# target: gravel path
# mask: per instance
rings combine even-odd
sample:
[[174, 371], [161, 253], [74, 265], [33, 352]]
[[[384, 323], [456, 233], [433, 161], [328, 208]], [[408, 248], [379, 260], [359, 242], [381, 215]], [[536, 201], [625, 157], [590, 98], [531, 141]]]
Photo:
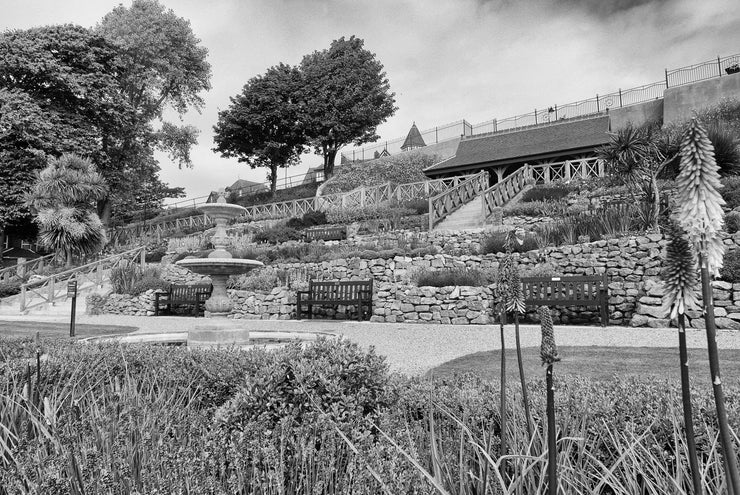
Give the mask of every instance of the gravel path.
[[[249, 330], [317, 331], [341, 334], [364, 347], [374, 346], [378, 353], [386, 356], [393, 370], [409, 374], [421, 374], [445, 362], [467, 354], [500, 348], [499, 330], [498, 325], [460, 325], [378, 323], [346, 321], [307, 320], [297, 321], [240, 320]], [[555, 329], [556, 342], [562, 346], [596, 346], [673, 347], [677, 345], [676, 329], [653, 329], [649, 328], [564, 326], [558, 325]], [[138, 333], [183, 332], [204, 322], [203, 318], [175, 317], [136, 317], [111, 315], [89, 316], [78, 316], [77, 323], [84, 324], [117, 325], [136, 327]], [[524, 347], [540, 346], [540, 326], [522, 325], [521, 330], [521, 342]], [[720, 348], [740, 349], [740, 332], [720, 330], [717, 336], [717, 343]], [[2, 315], [0, 321], [69, 321], [67, 316], [8, 316]], [[687, 330], [688, 346], [692, 348], [706, 348], [706, 339], [704, 330]], [[514, 346], [514, 325], [508, 325], [505, 332], [506, 346]]]

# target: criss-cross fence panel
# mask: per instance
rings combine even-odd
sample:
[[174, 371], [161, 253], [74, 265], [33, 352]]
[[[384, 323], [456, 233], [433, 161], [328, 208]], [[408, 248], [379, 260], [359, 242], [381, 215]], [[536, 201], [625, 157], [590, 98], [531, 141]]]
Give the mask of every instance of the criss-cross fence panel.
[[600, 177], [605, 176], [605, 165], [603, 161], [595, 157], [589, 157], [580, 159], [530, 165], [531, 172], [531, 176], [536, 184], [543, 184], [558, 180], [569, 180], [577, 178]]
[[42, 304], [52, 304], [56, 301], [66, 297], [66, 282], [72, 279], [77, 280], [78, 291], [95, 286], [100, 286], [109, 279], [111, 270], [126, 263], [138, 262], [145, 265], [145, 247], [141, 246], [134, 249], [98, 260], [94, 262], [46, 277], [38, 281], [21, 285], [20, 302], [20, 312]]
[[488, 174], [485, 170], [471, 176], [454, 187], [435, 196], [429, 198], [429, 230], [431, 230], [441, 221], [449, 215], [478, 196], [481, 192], [487, 188], [488, 182]]
[[30, 260], [25, 261], [2, 269], [0, 269], [0, 282], [6, 282], [15, 277], [26, 277], [32, 275], [51, 263], [56, 254], [50, 254], [45, 256]]
[[515, 196], [524, 189], [526, 180], [530, 177], [530, 169], [528, 165], [524, 165], [514, 173], [505, 178], [500, 182], [487, 189], [482, 193], [483, 197], [483, 214], [485, 219], [489, 219], [492, 215], [495, 208], [503, 206]]

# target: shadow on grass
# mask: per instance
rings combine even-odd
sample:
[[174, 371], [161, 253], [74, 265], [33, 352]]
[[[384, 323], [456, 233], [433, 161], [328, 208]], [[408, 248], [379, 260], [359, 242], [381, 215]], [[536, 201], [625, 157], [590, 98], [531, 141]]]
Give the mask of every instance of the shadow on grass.
[[[560, 347], [559, 351], [562, 361], [556, 364], [556, 374], [560, 376], [568, 375], [598, 381], [609, 381], [614, 379], [615, 375], [623, 378], [634, 377], [642, 379], [666, 380], [676, 383], [680, 382], [678, 348], [616, 347], [590, 346], [592, 347]], [[429, 371], [426, 375], [438, 378], [449, 377], [457, 373], [473, 372], [487, 379], [498, 378], [500, 367], [500, 350], [466, 355], [447, 362]], [[740, 349], [719, 349], [721, 374], [723, 382], [737, 384], [740, 380]], [[689, 349], [689, 363], [692, 381], [702, 386], [710, 384], [709, 369], [706, 349]], [[539, 354], [539, 347], [522, 348], [525, 371], [528, 380], [544, 378], [544, 373]], [[515, 349], [506, 349], [507, 377], [518, 381], [518, 373]]]
[[[43, 337], [64, 337], [69, 335], [69, 323], [18, 321], [0, 321], [0, 337], [10, 337], [35, 336], [37, 331]], [[81, 338], [95, 336], [124, 334], [132, 332], [138, 329], [137, 327], [128, 326], [85, 324], [76, 324], [75, 329], [75, 338]]]

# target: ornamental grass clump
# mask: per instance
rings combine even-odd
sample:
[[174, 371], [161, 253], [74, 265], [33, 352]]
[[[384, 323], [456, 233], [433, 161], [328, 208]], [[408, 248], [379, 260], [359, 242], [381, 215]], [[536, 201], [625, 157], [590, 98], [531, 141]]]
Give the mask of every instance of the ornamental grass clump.
[[685, 327], [685, 310], [699, 308], [699, 304], [695, 291], [697, 281], [696, 264], [694, 251], [685, 236], [682, 228], [674, 222], [670, 222], [667, 229], [666, 234], [668, 241], [664, 263], [665, 267], [661, 275], [664, 283], [663, 312], [673, 319], [677, 319], [679, 340], [680, 369], [684, 422], [687, 443], [688, 455], [694, 492], [699, 495], [703, 492], [697, 456], [693, 420], [690, 386], [689, 367]]
[[710, 369], [725, 467], [729, 495], [735, 495], [740, 489], [740, 479], [732, 437], [727, 418], [724, 394], [721, 381], [716, 336], [716, 329], [712, 297], [711, 276], [718, 276], [723, 261], [724, 247], [720, 234], [723, 226], [723, 207], [724, 201], [718, 191], [721, 187], [720, 179], [712, 145], [703, 127], [694, 119], [684, 133], [680, 148], [680, 171], [676, 181], [677, 185], [676, 204], [678, 205], [676, 214], [679, 225], [686, 231], [688, 239], [696, 250], [701, 277], [702, 294]]
[[541, 329], [542, 337], [540, 353], [542, 364], [547, 366], [546, 375], [546, 412], [548, 427], [547, 426], [548, 464], [548, 495], [557, 495], [557, 455], [556, 436], [554, 392], [553, 375], [553, 362], [560, 361], [554, 337], [554, 331], [553, 324], [549, 308], [542, 306], [538, 308], [538, 312], [541, 322]]

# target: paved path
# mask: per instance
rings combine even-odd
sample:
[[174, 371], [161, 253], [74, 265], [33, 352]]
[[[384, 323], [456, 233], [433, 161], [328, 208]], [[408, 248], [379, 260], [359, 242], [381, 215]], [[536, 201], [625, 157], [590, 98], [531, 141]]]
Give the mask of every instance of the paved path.
[[[500, 348], [499, 325], [459, 325], [378, 323], [347, 321], [307, 320], [298, 321], [239, 320], [249, 330], [316, 331], [341, 334], [364, 347], [374, 346], [378, 353], [387, 356], [389, 363], [394, 370], [410, 374], [420, 374], [447, 361], [467, 354]], [[678, 346], [676, 329], [656, 329], [648, 328], [565, 326], [556, 325], [555, 330], [556, 342], [562, 346], [593, 346], [670, 347]], [[108, 315], [94, 316], [83, 316], [78, 317], [77, 324], [136, 327], [135, 333], [183, 332], [205, 322], [203, 318], [177, 317], [139, 317]], [[11, 316], [2, 315], [0, 322], [29, 321], [57, 322], [68, 325], [68, 316], [51, 315]], [[522, 345], [526, 347], [540, 346], [540, 326], [524, 325], [520, 328]], [[740, 332], [720, 330], [716, 339], [720, 348], [740, 349]], [[705, 331], [690, 329], [687, 333], [688, 346], [694, 348], [706, 348]], [[514, 346], [514, 325], [508, 325], [505, 334], [506, 346]], [[0, 324], [0, 336], [4, 332]], [[33, 325], [23, 324], [27, 328]]]

